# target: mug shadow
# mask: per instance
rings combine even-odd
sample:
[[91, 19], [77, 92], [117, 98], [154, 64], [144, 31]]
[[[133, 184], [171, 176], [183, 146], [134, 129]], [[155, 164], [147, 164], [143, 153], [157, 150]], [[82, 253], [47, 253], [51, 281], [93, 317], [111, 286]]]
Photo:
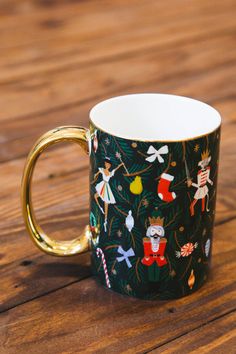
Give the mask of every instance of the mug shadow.
[[23, 268], [16, 274], [14, 274], [14, 279], [10, 281], [12, 288], [6, 291], [13, 295], [0, 304], [0, 312], [4, 312], [12, 308], [47, 294], [51, 293], [92, 276], [92, 273], [90, 265], [90, 258], [88, 254], [84, 254], [79, 257], [74, 257], [73, 261], [66, 259], [53, 260], [46, 263], [44, 256], [40, 257], [37, 262], [28, 259], [21, 262], [20, 265]]
[[88, 266], [72, 263], [67, 263], [53, 262], [51, 263], [46, 263], [38, 266], [38, 267], [34, 272], [28, 279], [32, 279], [33, 280], [37, 279], [56, 278], [74, 278], [78, 280], [80, 280], [83, 275], [88, 275], [88, 274], [92, 275], [91, 271], [90, 270], [90, 266]]

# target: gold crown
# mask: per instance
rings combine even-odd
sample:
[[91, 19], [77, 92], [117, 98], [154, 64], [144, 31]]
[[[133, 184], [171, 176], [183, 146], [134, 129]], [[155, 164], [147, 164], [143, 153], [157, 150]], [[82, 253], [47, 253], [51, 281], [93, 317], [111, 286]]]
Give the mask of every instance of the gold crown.
[[201, 155], [202, 160], [203, 160], [209, 157], [209, 150], [207, 149], [204, 151], [203, 152]]
[[149, 217], [149, 219], [150, 225], [154, 225], [163, 226], [164, 220], [164, 218], [158, 217]]

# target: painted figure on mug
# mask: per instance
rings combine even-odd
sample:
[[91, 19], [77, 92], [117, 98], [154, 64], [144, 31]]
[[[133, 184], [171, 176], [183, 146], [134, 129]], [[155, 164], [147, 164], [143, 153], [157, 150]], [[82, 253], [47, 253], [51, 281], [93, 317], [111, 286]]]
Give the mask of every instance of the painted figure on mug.
[[[96, 192], [94, 196], [96, 202], [98, 206], [101, 211], [105, 216], [104, 225], [104, 229], [106, 233], [107, 230], [107, 222], [108, 210], [109, 204], [115, 204], [116, 202], [115, 198], [112, 192], [111, 188], [109, 184], [110, 178], [114, 176], [115, 172], [121, 167], [124, 165], [123, 162], [120, 164], [114, 169], [110, 171], [112, 164], [111, 160], [109, 157], [105, 157], [104, 162], [104, 168], [98, 168], [98, 172], [95, 174], [94, 179], [96, 181], [100, 173], [102, 176], [102, 181], [100, 182], [95, 186]], [[104, 205], [104, 210], [103, 208], [100, 204], [99, 202], [99, 198], [103, 201]]]
[[[193, 187], [197, 188], [197, 190], [194, 195], [194, 198], [190, 205], [190, 212], [191, 216], [194, 216], [194, 207], [198, 200], [202, 200], [202, 212], [206, 210], [207, 211], [209, 211], [208, 205], [209, 203], [209, 190], [207, 184], [213, 185], [213, 181], [210, 178], [210, 168], [209, 164], [211, 160], [208, 149], [201, 154], [202, 159], [198, 164], [199, 167], [200, 165], [200, 169], [198, 172], [197, 179], [197, 183], [192, 182], [192, 179], [188, 178], [187, 183], [188, 187], [194, 186]], [[206, 199], [206, 204], [205, 202]]]

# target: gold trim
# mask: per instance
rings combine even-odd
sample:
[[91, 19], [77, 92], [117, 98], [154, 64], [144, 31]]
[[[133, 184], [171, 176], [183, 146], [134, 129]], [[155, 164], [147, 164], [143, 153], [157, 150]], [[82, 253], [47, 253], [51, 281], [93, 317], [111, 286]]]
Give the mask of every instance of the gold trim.
[[151, 143], [178, 143], [190, 141], [194, 141], [194, 140], [209, 136], [211, 134], [215, 132], [219, 129], [221, 129], [222, 123], [222, 118], [220, 122], [220, 123], [216, 128], [209, 132], [205, 134], [200, 135], [195, 137], [181, 140], [149, 140], [133, 138], [132, 139], [130, 138], [123, 137], [119, 135], [115, 135], [101, 128], [94, 123], [91, 118], [89, 118], [89, 122], [94, 128], [99, 130], [109, 135], [126, 140], [138, 142]]
[[62, 141], [70, 141], [75, 142], [80, 145], [85, 152], [88, 153], [88, 139], [86, 134], [90, 131], [88, 129], [81, 127], [66, 126], [64, 127], [59, 127], [48, 132], [41, 137], [36, 143], [30, 152], [28, 156], [24, 170], [21, 189], [23, 218], [27, 229], [32, 239], [38, 248], [51, 255], [58, 256], [70, 256], [90, 250], [91, 234], [89, 226], [86, 226], [84, 232], [76, 239], [68, 241], [56, 241], [47, 236], [38, 224], [35, 217], [32, 203], [31, 192], [32, 177], [37, 160], [43, 151], [48, 147]]

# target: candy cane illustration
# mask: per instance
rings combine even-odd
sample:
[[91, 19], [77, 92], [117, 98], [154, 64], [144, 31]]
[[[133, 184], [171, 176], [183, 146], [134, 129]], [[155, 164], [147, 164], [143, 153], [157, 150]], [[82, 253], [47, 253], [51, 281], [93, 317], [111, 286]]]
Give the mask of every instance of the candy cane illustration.
[[102, 262], [105, 275], [106, 283], [108, 288], [111, 288], [111, 285], [109, 279], [107, 268], [105, 257], [103, 252], [101, 248], [97, 248], [96, 252], [98, 259], [101, 255], [102, 259]]

